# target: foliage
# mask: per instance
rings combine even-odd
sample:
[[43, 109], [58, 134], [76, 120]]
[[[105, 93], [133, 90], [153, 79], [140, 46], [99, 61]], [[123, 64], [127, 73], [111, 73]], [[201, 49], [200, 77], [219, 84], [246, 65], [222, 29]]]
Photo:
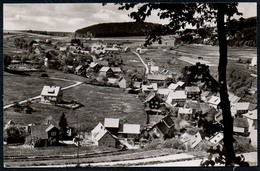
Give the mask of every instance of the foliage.
[[67, 120], [65, 116], [65, 115], [64, 111], [62, 114], [59, 122], [60, 132], [61, 139], [66, 139], [67, 137], [67, 127], [68, 125]]
[[147, 23], [131, 22], [125, 22], [121, 23], [105, 23], [94, 25], [80, 29], [76, 30], [76, 34], [81, 35], [83, 35], [91, 33], [92, 36], [95, 37], [116, 37], [135, 36], [144, 36], [151, 30], [155, 27], [155, 24], [151, 23]]
[[28, 47], [28, 44], [25, 39], [21, 38], [15, 38], [14, 40], [14, 44], [16, 48], [25, 49], [29, 48]]
[[26, 134], [25, 129], [21, 127], [13, 126], [8, 127], [5, 131], [6, 131], [6, 137], [7, 143], [23, 143], [25, 142]]

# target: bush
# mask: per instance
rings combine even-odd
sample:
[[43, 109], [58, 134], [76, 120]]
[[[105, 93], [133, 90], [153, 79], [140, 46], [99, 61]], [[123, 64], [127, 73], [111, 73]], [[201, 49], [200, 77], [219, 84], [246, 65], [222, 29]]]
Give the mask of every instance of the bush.
[[21, 127], [12, 126], [8, 127], [5, 131], [6, 131], [6, 137], [7, 143], [13, 144], [14, 143], [23, 143], [25, 142], [26, 134], [25, 129]]

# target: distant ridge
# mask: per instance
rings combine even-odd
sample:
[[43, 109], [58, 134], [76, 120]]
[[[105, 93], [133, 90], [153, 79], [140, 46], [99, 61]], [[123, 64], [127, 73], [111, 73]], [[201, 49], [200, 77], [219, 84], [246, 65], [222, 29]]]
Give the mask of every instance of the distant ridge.
[[75, 31], [76, 34], [80, 36], [87, 37], [89, 36], [94, 37], [117, 37], [136, 36], [143, 36], [147, 35], [149, 31], [153, 29], [157, 24], [144, 22], [145, 23], [135, 22], [121, 22], [119, 23], [103, 23], [94, 25], [87, 27], [82, 28]]

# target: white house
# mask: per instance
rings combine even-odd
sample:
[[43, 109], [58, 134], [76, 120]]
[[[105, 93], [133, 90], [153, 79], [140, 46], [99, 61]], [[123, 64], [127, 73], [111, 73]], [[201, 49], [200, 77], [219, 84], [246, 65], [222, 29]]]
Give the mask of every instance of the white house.
[[186, 102], [187, 96], [185, 92], [186, 91], [171, 91], [168, 96], [166, 102], [167, 103], [171, 105], [176, 105], [178, 104], [180, 106], [184, 106], [185, 102]]
[[208, 104], [216, 109], [217, 109], [220, 104], [220, 97], [217, 96], [213, 96], [209, 99]]
[[61, 102], [62, 100], [63, 92], [62, 94], [61, 87], [57, 86], [44, 86], [41, 93], [41, 102]]
[[192, 116], [192, 112], [193, 112], [192, 108], [179, 108], [178, 112], [178, 116], [184, 119], [190, 119]]

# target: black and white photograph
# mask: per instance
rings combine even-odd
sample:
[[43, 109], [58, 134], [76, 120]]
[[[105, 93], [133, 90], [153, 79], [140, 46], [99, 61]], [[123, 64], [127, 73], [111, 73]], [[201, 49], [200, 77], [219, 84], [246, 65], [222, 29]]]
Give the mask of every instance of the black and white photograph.
[[89, 3], [7, 3], [3, 4], [3, 148], [3, 168], [59, 168], [150, 167], [154, 168], [167, 167], [228, 167], [232, 169], [236, 167], [247, 167], [256, 168], [258, 164], [257, 101], [257, 2], [227, 2], [217, 3], [195, 2]]

